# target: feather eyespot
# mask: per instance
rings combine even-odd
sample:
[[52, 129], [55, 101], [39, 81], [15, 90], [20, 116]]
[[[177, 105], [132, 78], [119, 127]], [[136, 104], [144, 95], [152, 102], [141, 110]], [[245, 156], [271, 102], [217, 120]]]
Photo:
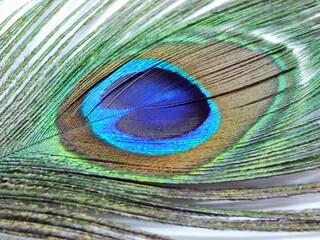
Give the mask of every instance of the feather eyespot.
[[[56, 125], [61, 129], [60, 141], [67, 150], [82, 156], [91, 163], [123, 174], [127, 173], [155, 177], [174, 178], [178, 175], [185, 175], [212, 161], [222, 153], [229, 149], [263, 116], [274, 101], [274, 96], [278, 91], [278, 77], [282, 70], [267, 53], [258, 48], [254, 50], [236, 43], [209, 39], [200, 43], [170, 39], [159, 44], [141, 48], [117, 59], [111, 59], [96, 67], [80, 80], [78, 85], [62, 105]], [[222, 52], [218, 49], [229, 49]]]

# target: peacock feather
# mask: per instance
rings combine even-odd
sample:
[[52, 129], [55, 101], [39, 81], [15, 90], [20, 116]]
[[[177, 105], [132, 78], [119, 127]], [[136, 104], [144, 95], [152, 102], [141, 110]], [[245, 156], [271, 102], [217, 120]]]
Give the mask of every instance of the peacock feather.
[[[145, 231], [145, 227], [135, 227], [137, 222], [155, 222], [171, 226], [195, 228], [195, 239], [199, 239], [200, 229], [210, 229], [211, 239], [221, 230], [260, 231], [268, 236], [266, 232], [312, 232], [317, 236], [320, 229], [319, 209], [314, 208], [319, 201], [313, 200], [313, 207], [277, 209], [275, 202], [288, 201], [298, 195], [302, 201], [319, 193], [320, 139], [320, 0], [276, 0], [272, 1], [254, 0], [213, 1], [209, 0], [127, 0], [123, 1], [111, 0], [35, 0], [20, 2], [15, 6], [9, 1], [0, 1], [1, 18], [0, 35], [0, 239], [168, 239], [174, 236], [170, 231]], [[269, 201], [268, 206], [258, 207], [262, 201]], [[127, 224], [127, 218], [138, 220]]]

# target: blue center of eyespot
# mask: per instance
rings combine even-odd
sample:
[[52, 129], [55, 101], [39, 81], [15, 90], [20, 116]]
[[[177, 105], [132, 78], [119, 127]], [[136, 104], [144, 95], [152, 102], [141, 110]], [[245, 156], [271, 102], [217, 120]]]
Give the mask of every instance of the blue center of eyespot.
[[141, 59], [129, 61], [91, 89], [83, 101], [82, 110], [83, 115], [91, 124], [93, 133], [110, 144], [121, 149], [136, 153], [153, 155], [170, 154], [185, 151], [202, 143], [210, 138], [218, 129], [221, 121], [218, 107], [212, 100], [208, 99], [210, 95], [198, 82], [181, 69], [167, 62], [154, 59]]

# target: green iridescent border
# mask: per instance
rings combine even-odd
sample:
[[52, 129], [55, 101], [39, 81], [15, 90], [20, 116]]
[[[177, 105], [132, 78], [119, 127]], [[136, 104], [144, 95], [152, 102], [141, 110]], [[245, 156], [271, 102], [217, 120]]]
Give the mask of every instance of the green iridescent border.
[[[191, 182], [196, 179], [198, 180], [197, 175], [201, 174], [205, 168], [211, 167], [221, 159], [235, 149], [239, 143], [242, 143], [248, 140], [252, 134], [254, 132], [264, 124], [271, 117], [267, 114], [278, 107], [279, 103], [283, 101], [283, 95], [277, 95], [273, 103], [269, 108], [266, 115], [256, 122], [237, 142], [234, 146], [205, 164], [199, 167], [195, 170], [183, 175], [175, 175], [167, 177], [155, 177], [131, 173], [125, 173], [120, 170], [109, 169], [92, 164], [81, 157], [64, 149], [69, 155], [72, 154], [72, 161], [76, 161], [77, 167], [81, 167], [92, 173], [106, 175], [110, 177], [122, 178], [140, 181], [149, 181], [163, 183], [172, 183]], [[263, 51], [269, 55], [279, 67], [283, 71], [287, 70], [293, 65], [297, 65], [298, 61], [293, 54], [287, 54], [283, 57], [273, 52], [274, 47], [284, 46], [283, 44], [267, 42], [268, 41], [246, 33], [231, 31], [233, 32], [213, 32], [212, 29], [204, 35], [195, 34], [188, 28], [187, 37], [180, 32], [179, 35], [172, 35], [162, 40], [162, 42], [182, 42], [205, 43], [211, 40], [217, 40], [223, 42], [229, 42], [239, 44], [248, 49], [254, 51], [259, 50]], [[279, 76], [279, 82], [278, 91], [285, 89], [287, 85], [287, 81], [290, 77], [290, 81], [296, 81], [300, 73], [297, 67], [293, 72], [287, 74], [286, 76], [282, 75]], [[136, 55], [143, 52], [141, 46], [145, 46], [146, 42], [154, 42], [154, 38], [151, 38], [134, 47], [126, 53], [125, 56], [133, 55]], [[113, 61], [123, 56], [115, 55], [110, 58], [103, 59], [90, 66], [90, 70], [107, 61]], [[63, 150], [59, 147], [60, 152]], [[214, 183], [214, 176], [212, 179]]]

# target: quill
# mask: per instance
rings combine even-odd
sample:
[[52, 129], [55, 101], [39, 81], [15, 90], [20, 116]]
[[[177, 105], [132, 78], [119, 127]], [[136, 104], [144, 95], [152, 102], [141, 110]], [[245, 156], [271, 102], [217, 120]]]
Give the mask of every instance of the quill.
[[[15, 9], [1, 22], [0, 53], [0, 141], [1, 191], [0, 227], [5, 236], [21, 236], [29, 238], [104, 239], [164, 239], [169, 237], [143, 231], [109, 219], [107, 214], [172, 225], [221, 230], [275, 231], [296, 232], [319, 231], [319, 209], [294, 211], [212, 207], [201, 204], [206, 201], [235, 200], [235, 205], [243, 200], [279, 199], [290, 196], [320, 192], [318, 180], [290, 184], [285, 181], [269, 185], [267, 179], [317, 169], [319, 162], [319, 1], [229, 1], [213, 8], [212, 1], [66, 1], [29, 1]], [[256, 182], [255, 188], [242, 186], [245, 181]], [[241, 188], [234, 187], [236, 182]]]

